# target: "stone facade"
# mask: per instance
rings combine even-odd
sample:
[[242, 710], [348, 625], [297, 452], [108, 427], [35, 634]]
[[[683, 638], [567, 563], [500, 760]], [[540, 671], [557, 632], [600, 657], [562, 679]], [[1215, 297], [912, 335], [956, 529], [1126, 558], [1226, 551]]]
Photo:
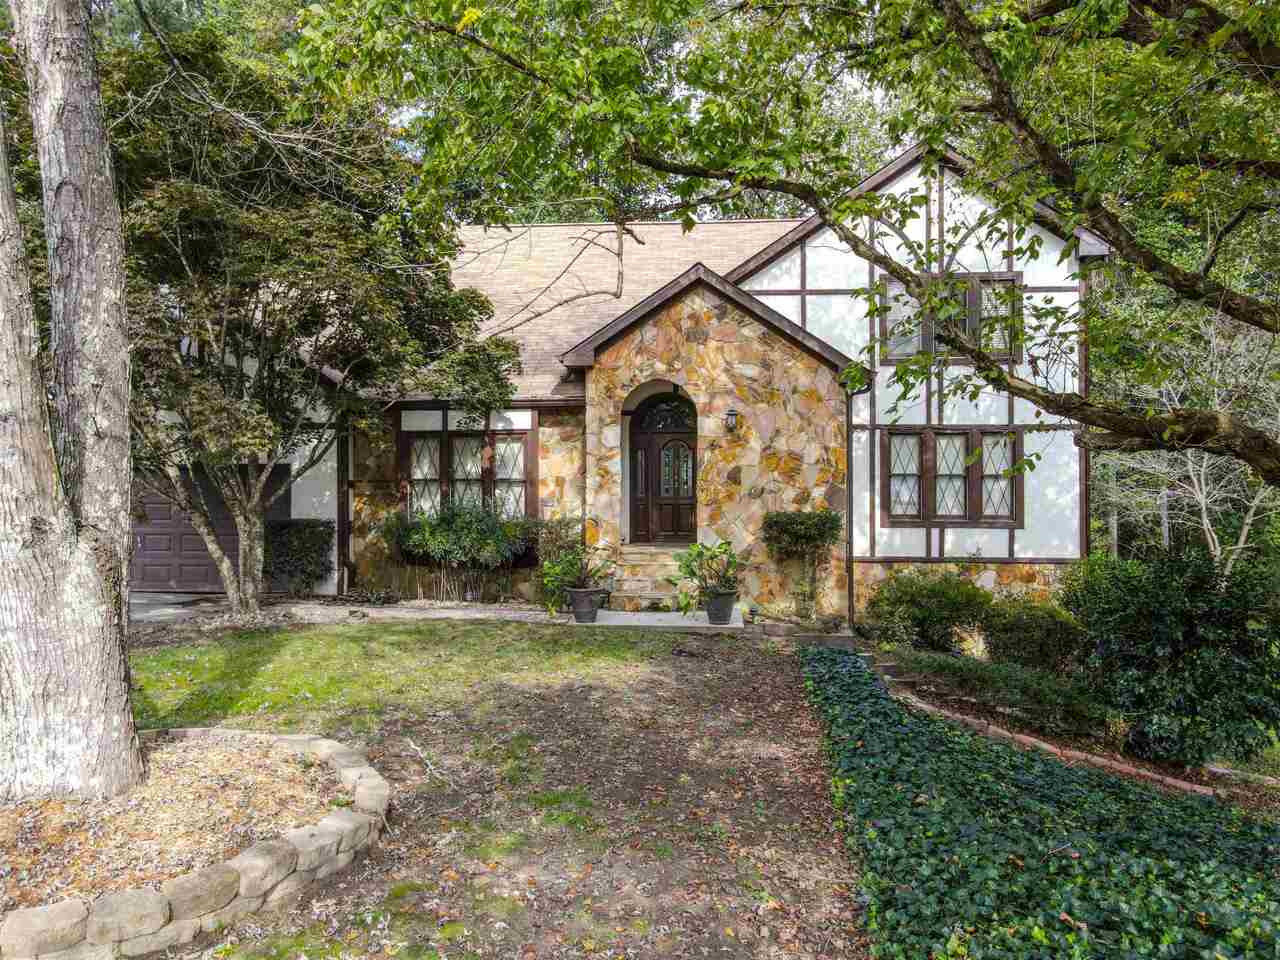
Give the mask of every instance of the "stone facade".
[[544, 518], [567, 516], [579, 516], [584, 513], [586, 472], [585, 413], [580, 408], [558, 411], [542, 411], [539, 416], [538, 447], [539, 453], [538, 476], [538, 492], [540, 515]]
[[[700, 543], [730, 541], [745, 562], [741, 598], [762, 605], [786, 604], [798, 571], [782, 571], [769, 556], [759, 534], [767, 511], [830, 508], [844, 514], [846, 503], [846, 399], [834, 369], [704, 286], [690, 288], [599, 352], [587, 373], [586, 452], [586, 507], [589, 542], [620, 553], [624, 510], [622, 406], [634, 389], [651, 381], [664, 380], [679, 385], [697, 407], [697, 530]], [[843, 546], [834, 549], [820, 584], [820, 610], [835, 613], [846, 611], [847, 585]], [[729, 434], [724, 417], [731, 408], [739, 412], [737, 430]]]
[[346, 786], [355, 787], [354, 808], [338, 808], [314, 826], [289, 832], [284, 838], [255, 844], [226, 863], [206, 867], [164, 882], [160, 891], [137, 889], [107, 894], [91, 902], [76, 899], [0, 914], [0, 960], [59, 958], [67, 960], [103, 960], [147, 954], [190, 942], [201, 932], [215, 932], [260, 909], [291, 906], [314, 881], [344, 868], [378, 842], [390, 801], [390, 786], [360, 753], [339, 742], [309, 735], [272, 735], [220, 729], [194, 728], [151, 732], [147, 735], [189, 738], [250, 738], [262, 742], [265, 748], [310, 755], [333, 766]]
[[1037, 598], [1046, 598], [1054, 591], [1067, 563], [1033, 563], [1010, 561], [992, 562], [958, 561], [954, 563], [875, 562], [857, 561], [852, 566], [855, 610], [863, 611], [880, 584], [896, 571], [914, 568], [927, 572], [943, 572], [958, 573], [998, 595], [1025, 595]]

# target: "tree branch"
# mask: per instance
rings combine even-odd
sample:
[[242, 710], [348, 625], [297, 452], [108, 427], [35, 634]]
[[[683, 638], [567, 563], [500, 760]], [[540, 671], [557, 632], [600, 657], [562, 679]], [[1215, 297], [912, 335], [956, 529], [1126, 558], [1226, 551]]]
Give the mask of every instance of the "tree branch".
[[1078, 189], [1074, 169], [1053, 144], [1034, 127], [1018, 105], [1011, 86], [986, 42], [981, 29], [970, 19], [960, 0], [933, 0], [961, 45], [986, 81], [989, 88], [995, 117], [1007, 128], [1022, 148], [1037, 158], [1040, 167], [1053, 185], [1080, 209], [1087, 225], [1115, 247], [1125, 259], [1144, 270], [1158, 282], [1185, 298], [1202, 302], [1242, 322], [1271, 333], [1280, 333], [1280, 308], [1230, 288], [1203, 275], [1182, 269], [1139, 241], [1112, 211], [1097, 198]]

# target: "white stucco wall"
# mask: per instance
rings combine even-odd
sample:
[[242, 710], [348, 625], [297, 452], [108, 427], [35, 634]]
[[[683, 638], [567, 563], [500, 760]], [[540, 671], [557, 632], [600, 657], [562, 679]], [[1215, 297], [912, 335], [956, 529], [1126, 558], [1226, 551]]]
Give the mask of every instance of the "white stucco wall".
[[[337, 470], [337, 445], [333, 444], [321, 461], [293, 482], [289, 492], [291, 517], [295, 519], [324, 519], [336, 521], [338, 481]], [[337, 539], [335, 530], [333, 554], [334, 568], [329, 578], [314, 586], [314, 593], [333, 594], [337, 592]], [[306, 448], [296, 451], [292, 459], [295, 470], [309, 459], [313, 448]]]

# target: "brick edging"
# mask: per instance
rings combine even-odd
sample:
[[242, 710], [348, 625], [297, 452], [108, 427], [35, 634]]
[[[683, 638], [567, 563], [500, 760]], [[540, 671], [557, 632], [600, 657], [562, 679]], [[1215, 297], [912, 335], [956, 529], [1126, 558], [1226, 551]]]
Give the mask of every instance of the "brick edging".
[[349, 867], [356, 857], [378, 843], [390, 800], [390, 785], [368, 762], [365, 755], [337, 741], [310, 735], [280, 735], [213, 728], [183, 728], [145, 732], [145, 738], [256, 740], [284, 753], [312, 756], [330, 765], [344, 785], [354, 790], [353, 809], [337, 808], [316, 824], [288, 831], [283, 837], [255, 844], [225, 863], [205, 867], [164, 882], [159, 890], [139, 888], [104, 894], [91, 901], [70, 899], [44, 906], [14, 910], [0, 916], [0, 959], [5, 960], [99, 960], [137, 956], [192, 941], [200, 932], [213, 932], [260, 910], [291, 906], [311, 884]]
[[1207, 786], [1165, 776], [1146, 769], [1096, 755], [1058, 746], [1030, 736], [1012, 732], [981, 719], [946, 710], [904, 692], [894, 691], [892, 696], [912, 708], [968, 726], [983, 734], [1046, 752], [1066, 763], [1078, 762], [1123, 775], [1144, 779], [1164, 787], [1211, 797], [1220, 795], [1224, 792]]

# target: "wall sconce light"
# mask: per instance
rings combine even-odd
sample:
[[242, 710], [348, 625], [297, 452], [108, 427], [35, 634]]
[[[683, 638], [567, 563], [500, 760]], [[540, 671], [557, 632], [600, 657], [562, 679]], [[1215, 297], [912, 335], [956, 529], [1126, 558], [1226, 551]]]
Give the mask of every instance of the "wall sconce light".
[[726, 428], [729, 433], [735, 433], [737, 428], [739, 415], [737, 410], [732, 408], [727, 411], [725, 420]]

